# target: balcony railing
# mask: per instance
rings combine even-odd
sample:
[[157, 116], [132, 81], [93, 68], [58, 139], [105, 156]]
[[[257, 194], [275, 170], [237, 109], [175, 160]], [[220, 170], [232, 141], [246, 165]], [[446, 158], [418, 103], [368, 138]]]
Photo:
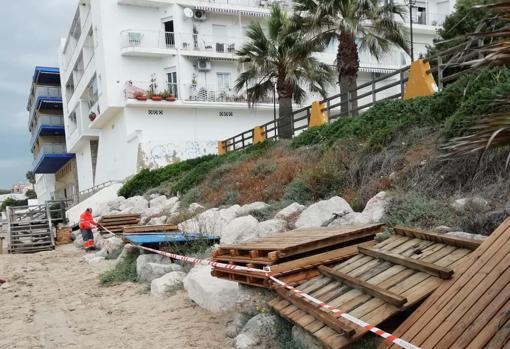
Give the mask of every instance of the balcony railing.
[[39, 148], [39, 150], [35, 157], [34, 162], [33, 160], [32, 168], [35, 168], [42, 158], [47, 155], [58, 154], [67, 154], [66, 145], [63, 143], [57, 143], [53, 144], [49, 143], [47, 144], [42, 144]]
[[187, 33], [178, 33], [158, 31], [142, 30], [130, 30], [121, 31], [122, 48], [135, 48], [158, 49], [178, 49], [190, 51], [201, 51], [221, 53], [227, 53], [234, 54], [239, 49], [246, 38], [240, 37], [222, 37], [211, 35]]
[[63, 116], [45, 115], [41, 115], [37, 118], [37, 122], [35, 126], [32, 131], [32, 136], [30, 144], [33, 146], [39, 134], [39, 131], [41, 127], [45, 125], [52, 126], [64, 126], [64, 121]]

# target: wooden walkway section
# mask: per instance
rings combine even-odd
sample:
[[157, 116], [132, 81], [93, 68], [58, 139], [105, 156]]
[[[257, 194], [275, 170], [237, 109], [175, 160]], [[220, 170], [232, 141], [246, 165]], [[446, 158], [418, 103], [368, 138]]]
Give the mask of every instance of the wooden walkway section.
[[[510, 218], [508, 218], [490, 237], [457, 268], [454, 278], [450, 281], [441, 285], [396, 331], [396, 335], [424, 349], [441, 348], [510, 348]], [[389, 348], [391, 344], [383, 344], [380, 348]]]
[[[282, 233], [275, 233], [260, 239], [234, 245], [221, 245], [213, 254], [213, 260], [229, 264], [260, 268], [270, 266], [272, 275], [277, 277], [288, 283], [293, 284], [307, 280], [319, 274], [317, 266], [334, 264], [358, 254], [358, 245], [366, 247], [372, 246], [374, 235], [382, 230], [382, 225], [366, 225], [365, 226], [334, 228], [318, 228], [300, 229]], [[263, 276], [236, 270], [215, 267], [212, 271], [212, 276], [254, 286], [265, 287], [272, 287], [268, 280]]]
[[[123, 233], [123, 228], [127, 226], [138, 225], [140, 221], [140, 214], [123, 214], [121, 215], [110, 215], [104, 216], [100, 219], [98, 223], [106, 228], [112, 232], [117, 233]], [[99, 227], [98, 230], [102, 233], [108, 233]]]
[[[318, 267], [322, 275], [301, 284], [298, 288], [316, 298], [375, 326], [426, 298], [447, 279], [451, 278], [454, 269], [465, 261], [471, 252], [479, 246], [479, 242], [406, 228], [398, 228], [395, 234], [388, 239], [372, 247], [359, 247], [359, 254], [344, 262], [328, 267]], [[279, 296], [268, 303], [279, 314], [303, 328], [320, 341], [326, 348], [335, 349], [342, 348], [364, 335], [366, 330], [319, 310], [316, 306], [282, 289], [277, 289]]]
[[177, 226], [175, 225], [163, 224], [165, 225], [140, 225], [124, 226], [122, 230], [124, 234], [145, 234], [158, 233], [175, 232], [179, 230]]

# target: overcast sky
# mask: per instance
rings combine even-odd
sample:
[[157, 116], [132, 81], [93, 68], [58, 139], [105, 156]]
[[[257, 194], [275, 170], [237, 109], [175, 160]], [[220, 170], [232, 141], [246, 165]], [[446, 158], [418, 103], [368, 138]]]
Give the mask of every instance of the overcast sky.
[[28, 95], [35, 66], [58, 66], [57, 51], [61, 37], [65, 36], [71, 23], [77, 0], [27, 0], [7, 1], [3, 0], [0, 10], [0, 115], [0, 188], [9, 188], [18, 181], [25, 181], [25, 172], [31, 169], [32, 157], [29, 147], [30, 134], [27, 127], [28, 119], [28, 113], [26, 109]]

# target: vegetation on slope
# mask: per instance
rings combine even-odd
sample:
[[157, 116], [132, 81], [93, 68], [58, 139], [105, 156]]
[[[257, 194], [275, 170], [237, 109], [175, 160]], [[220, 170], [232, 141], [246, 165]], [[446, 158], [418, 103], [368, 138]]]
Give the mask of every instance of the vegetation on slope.
[[[369, 199], [380, 190], [391, 190], [395, 198], [389, 210], [388, 224], [411, 224], [426, 227], [448, 224], [470, 232], [489, 232], [505, 215], [504, 206], [508, 198], [509, 177], [504, 168], [505, 151], [493, 151], [478, 164], [478, 156], [463, 157], [448, 161], [441, 160], [439, 147], [450, 137], [465, 134], [480, 117], [481, 113], [490, 112], [493, 107], [493, 101], [510, 90], [510, 69], [500, 68], [486, 70], [463, 77], [434, 96], [419, 98], [409, 101], [395, 100], [378, 103], [359, 117], [340, 119], [330, 124], [308, 130], [290, 141], [268, 142], [222, 156], [213, 155], [169, 165], [160, 169], [142, 171], [125, 184], [119, 193], [127, 197], [144, 193], [160, 192], [169, 195], [180, 194], [186, 203], [199, 202], [211, 207], [237, 203], [241, 204], [261, 200], [272, 204], [274, 210], [294, 201], [306, 203], [336, 195], [346, 198], [355, 209], [361, 210]], [[450, 207], [452, 197], [475, 196], [486, 197], [492, 203], [487, 209], [470, 211], [459, 214]]]

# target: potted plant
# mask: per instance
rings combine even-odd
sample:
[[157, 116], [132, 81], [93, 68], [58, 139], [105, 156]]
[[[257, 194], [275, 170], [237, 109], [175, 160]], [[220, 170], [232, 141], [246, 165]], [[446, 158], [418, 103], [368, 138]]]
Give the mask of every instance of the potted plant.
[[149, 97], [154, 101], [160, 101], [163, 99], [161, 95], [160, 94], [156, 92], [158, 87], [157, 82], [156, 74], [152, 74], [150, 80], [151, 82], [149, 86]]
[[92, 122], [96, 119], [97, 115], [94, 111], [91, 111], [89, 114], [89, 120]]
[[171, 94], [170, 90], [166, 89], [161, 95], [162, 96], [164, 100], [171, 102], [175, 101], [176, 97]]
[[135, 93], [135, 99], [139, 100], [140, 101], [146, 101], [147, 99], [147, 94], [144, 93], [140, 91]]

